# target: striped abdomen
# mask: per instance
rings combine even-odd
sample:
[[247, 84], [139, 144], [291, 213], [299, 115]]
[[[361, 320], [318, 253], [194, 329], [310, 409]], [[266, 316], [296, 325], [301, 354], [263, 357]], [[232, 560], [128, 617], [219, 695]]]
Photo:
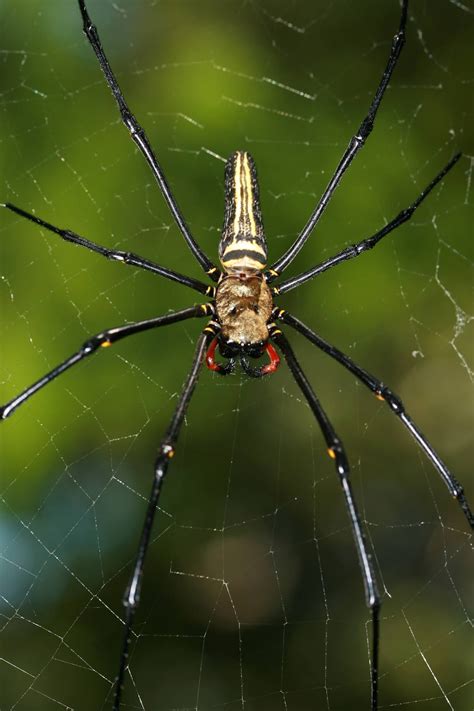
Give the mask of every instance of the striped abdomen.
[[257, 174], [254, 160], [248, 152], [236, 151], [227, 161], [225, 171], [225, 211], [223, 231], [219, 246], [219, 256], [224, 269], [228, 272], [244, 270], [259, 271], [265, 267], [267, 259], [267, 249], [260, 207]]

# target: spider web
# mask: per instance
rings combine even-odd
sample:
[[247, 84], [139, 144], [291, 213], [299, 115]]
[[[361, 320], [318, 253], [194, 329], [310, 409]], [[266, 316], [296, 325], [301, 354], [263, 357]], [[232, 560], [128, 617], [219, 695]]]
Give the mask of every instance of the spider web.
[[[358, 565], [338, 482], [314, 420], [285, 367], [258, 383], [238, 374], [225, 380], [203, 371], [164, 490], [148, 556], [124, 698], [126, 709], [256, 710], [369, 709], [369, 623]], [[87, 361], [46, 388], [2, 425], [1, 536], [2, 548], [1, 709], [110, 709], [123, 629], [121, 598], [130, 572], [150, 486], [154, 456], [189, 365], [200, 324], [189, 322], [143, 334]], [[472, 506], [473, 357], [472, 32], [474, 9], [470, 2], [412, 0], [407, 42], [368, 143], [346, 176], [317, 229], [289, 271], [292, 275], [369, 235], [407, 206], [458, 149], [464, 157], [411, 220], [369, 254], [327, 273], [281, 299], [280, 303], [391, 386], [466, 490]], [[276, 260], [301, 228], [371, 100], [398, 23], [398, 2], [180, 1], [89, 0], [90, 11], [127, 99], [147, 130], [194, 235], [214, 260], [222, 219], [224, 158], [237, 148], [249, 149], [257, 160], [270, 256]], [[469, 711], [473, 699], [469, 556], [472, 543], [464, 517], [436, 473], [394, 416], [348, 374], [296, 335], [288, 333], [300, 360], [348, 449], [355, 491], [383, 593], [381, 640], [381, 708]], [[176, 270], [202, 278], [144, 163], [127, 136], [82, 30], [75, 0], [1, 5], [1, 201], [7, 200], [104, 245], [136, 252]], [[2, 257], [2, 403], [73, 352], [88, 336], [106, 328], [194, 304], [196, 293], [65, 244], [4, 210], [0, 222]]]

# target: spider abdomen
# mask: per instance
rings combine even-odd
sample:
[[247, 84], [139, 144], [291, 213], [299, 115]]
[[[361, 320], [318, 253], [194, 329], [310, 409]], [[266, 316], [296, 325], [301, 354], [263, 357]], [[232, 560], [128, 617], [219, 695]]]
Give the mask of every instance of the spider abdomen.
[[259, 189], [256, 169], [253, 157], [246, 151], [236, 151], [231, 155], [226, 164], [225, 173], [225, 210], [223, 231], [219, 246], [219, 256], [224, 269], [228, 273], [244, 270], [259, 272], [265, 267], [267, 259], [267, 247], [264, 232], [259, 199]]

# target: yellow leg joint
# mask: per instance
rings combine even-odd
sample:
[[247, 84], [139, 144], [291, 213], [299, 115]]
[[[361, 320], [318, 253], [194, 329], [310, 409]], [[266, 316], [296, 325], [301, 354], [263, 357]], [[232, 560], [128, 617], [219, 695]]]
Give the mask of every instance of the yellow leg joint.
[[174, 456], [175, 452], [174, 448], [171, 445], [165, 444], [162, 449], [163, 453], [166, 457], [170, 459]]

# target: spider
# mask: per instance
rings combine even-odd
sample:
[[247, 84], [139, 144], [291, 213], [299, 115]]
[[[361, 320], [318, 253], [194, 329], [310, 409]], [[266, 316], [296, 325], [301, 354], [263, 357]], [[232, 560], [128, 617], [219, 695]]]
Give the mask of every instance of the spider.
[[[372, 131], [376, 115], [405, 42], [408, 0], [402, 0], [399, 28], [393, 39], [387, 63], [366, 116], [351, 139], [335, 171], [306, 224], [293, 243], [271, 266], [267, 267], [267, 247], [259, 200], [259, 188], [254, 160], [248, 152], [239, 150], [230, 155], [225, 168], [225, 203], [224, 222], [218, 252], [222, 269], [218, 268], [202, 251], [189, 230], [145, 132], [130, 109], [105, 54], [96, 28], [92, 22], [84, 0], [78, 0], [84, 30], [120, 112], [121, 119], [149, 166], [176, 223], [194, 257], [213, 283], [208, 284], [173, 271], [130, 252], [112, 250], [101, 246], [68, 229], [62, 229], [10, 203], [2, 206], [71, 242], [113, 260], [152, 272], [188, 287], [209, 298], [206, 302], [154, 318], [104, 330], [88, 339], [76, 352], [0, 408], [0, 419], [5, 419], [37, 392], [67, 370], [98, 350], [142, 331], [158, 328], [192, 318], [209, 318], [197, 340], [192, 364], [155, 461], [151, 491], [131, 577], [123, 599], [125, 609], [124, 634], [115, 684], [113, 709], [119, 711], [128, 662], [134, 616], [139, 604], [145, 561], [162, 486], [175, 450], [180, 430], [204, 363], [211, 370], [223, 376], [231, 374], [238, 364], [249, 377], [258, 378], [275, 373], [279, 366], [281, 353], [318, 423], [341, 485], [359, 561], [367, 605], [371, 618], [371, 711], [377, 711], [379, 691], [380, 595], [357, 504], [351, 485], [349, 462], [342, 443], [304, 373], [280, 324], [291, 327], [353, 374], [400, 419], [441, 476], [451, 494], [458, 502], [470, 526], [474, 529], [474, 518], [462, 488], [410, 417], [399, 397], [380, 380], [372, 375], [294, 316], [276, 304], [274, 300], [318, 275], [375, 247], [382, 239], [411, 218], [414, 212], [458, 161], [461, 154], [455, 155], [430, 182], [414, 201], [374, 234], [298, 275], [277, 281], [303, 247], [328, 204], [342, 177]], [[267, 364], [255, 366], [250, 361], [266, 356]]]

